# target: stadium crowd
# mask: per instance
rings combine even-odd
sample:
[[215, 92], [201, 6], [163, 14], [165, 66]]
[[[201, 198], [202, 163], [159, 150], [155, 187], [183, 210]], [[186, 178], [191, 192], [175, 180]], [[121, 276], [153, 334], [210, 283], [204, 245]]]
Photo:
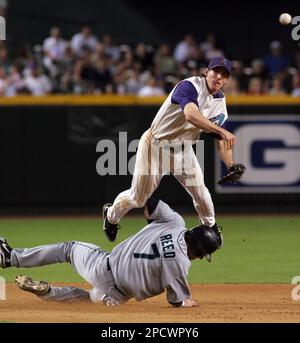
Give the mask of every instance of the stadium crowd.
[[[64, 38], [59, 27], [51, 28], [49, 37], [44, 40], [41, 44], [17, 53], [10, 53], [4, 40], [0, 42], [0, 96], [14, 96], [19, 94], [45, 95], [50, 93], [101, 94], [132, 94], [142, 96], [153, 96], [167, 94], [178, 81], [187, 77], [200, 74], [204, 71], [208, 61], [214, 56], [224, 56], [224, 50], [213, 33], [208, 34], [205, 41], [198, 43], [191, 34], [187, 34], [173, 49], [169, 44], [162, 44], [156, 47], [142, 43], [132, 46], [124, 44], [120, 45], [115, 44], [111, 36], [107, 33], [100, 39], [93, 33], [90, 27], [84, 26], [79, 33], [75, 34], [69, 41]], [[227, 95], [252, 94], [252, 95], [267, 94], [275, 95], [288, 94], [295, 96], [300, 96], [300, 50], [292, 56], [285, 55], [281, 41], [271, 41], [268, 54], [261, 58], [254, 59], [246, 64], [239, 60], [233, 60], [234, 69], [232, 76], [224, 90]]]

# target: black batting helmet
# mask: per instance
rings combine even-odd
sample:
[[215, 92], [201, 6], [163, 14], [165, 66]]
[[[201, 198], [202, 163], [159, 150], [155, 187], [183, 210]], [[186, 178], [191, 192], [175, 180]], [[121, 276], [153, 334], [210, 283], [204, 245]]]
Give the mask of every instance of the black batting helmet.
[[188, 244], [188, 247], [193, 255], [197, 257], [205, 257], [211, 263], [211, 254], [216, 251], [219, 247], [219, 243], [218, 238], [215, 232], [210, 228], [206, 226], [200, 225], [186, 232], [186, 240]]

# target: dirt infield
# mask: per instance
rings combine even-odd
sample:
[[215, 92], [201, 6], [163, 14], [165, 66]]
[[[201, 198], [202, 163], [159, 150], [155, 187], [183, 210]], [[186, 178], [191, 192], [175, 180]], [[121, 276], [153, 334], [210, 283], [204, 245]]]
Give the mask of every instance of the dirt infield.
[[[300, 301], [294, 301], [291, 297], [292, 285], [192, 285], [191, 288], [194, 298], [198, 300], [199, 306], [195, 308], [173, 308], [168, 305], [164, 294], [142, 302], [130, 301], [122, 306], [114, 307], [106, 307], [100, 304], [94, 304], [82, 302], [62, 303], [46, 302], [29, 293], [19, 290], [14, 284], [9, 284], [7, 288], [7, 301], [0, 301], [0, 321], [19, 322], [77, 323], [196, 323], [219, 322], [233, 323], [242, 322], [300, 322]], [[79, 284], [80, 287], [89, 288], [84, 284]], [[59, 286], [64, 284], [55, 284]]]

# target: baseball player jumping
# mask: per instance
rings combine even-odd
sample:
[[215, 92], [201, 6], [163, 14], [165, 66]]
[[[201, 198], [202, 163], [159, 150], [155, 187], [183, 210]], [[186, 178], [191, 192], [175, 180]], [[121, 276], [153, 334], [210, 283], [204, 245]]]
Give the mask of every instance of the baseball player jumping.
[[[159, 110], [150, 127], [141, 137], [137, 151], [135, 168], [131, 188], [119, 194], [113, 204], [104, 204], [103, 209], [103, 229], [110, 241], [116, 240], [120, 219], [132, 208], [142, 207], [158, 186], [162, 177], [170, 171], [178, 180], [191, 196], [201, 224], [212, 229], [218, 235], [220, 242], [220, 247], [224, 244], [220, 228], [216, 223], [215, 218], [214, 206], [209, 192], [204, 183], [203, 174], [192, 147], [199, 137], [201, 132], [209, 132], [218, 138], [218, 151], [220, 157], [228, 168], [228, 173], [219, 183], [238, 181], [246, 169], [242, 164], [234, 163], [232, 148], [235, 143], [235, 136], [222, 127], [228, 117], [224, 93], [220, 90], [227, 82], [231, 73], [232, 64], [227, 58], [217, 57], [211, 60], [204, 75], [191, 77], [180, 82], [171, 92]], [[184, 170], [179, 173], [175, 166], [170, 170], [170, 163], [165, 163], [161, 157], [165, 150], [171, 146], [168, 150], [170, 156], [171, 166], [184, 159]]]
[[147, 201], [145, 208], [145, 215], [150, 223], [137, 233], [115, 247], [110, 253], [93, 244], [72, 241], [23, 249], [12, 249], [4, 238], [0, 238], [0, 267], [34, 267], [63, 262], [69, 262], [82, 277], [94, 287], [89, 291], [73, 287], [57, 287], [51, 286], [45, 281], [34, 281], [29, 276], [20, 275], [15, 279], [16, 284], [23, 290], [34, 293], [44, 300], [64, 301], [74, 299], [101, 302], [109, 306], [121, 304], [132, 298], [139, 301], [160, 294], [166, 290], [168, 303], [176, 307], [188, 307], [197, 306], [197, 302], [191, 296], [187, 279], [188, 271], [191, 265], [190, 261], [197, 258], [211, 260], [211, 254], [219, 248], [219, 241], [215, 232], [207, 227], [199, 226], [187, 231], [183, 218], [162, 201], [151, 198]]

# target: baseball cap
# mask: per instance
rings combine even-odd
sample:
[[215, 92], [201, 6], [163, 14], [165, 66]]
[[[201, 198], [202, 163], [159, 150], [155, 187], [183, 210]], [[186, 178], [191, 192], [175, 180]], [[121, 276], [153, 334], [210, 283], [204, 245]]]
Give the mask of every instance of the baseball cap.
[[215, 57], [211, 59], [208, 65], [208, 69], [212, 69], [218, 67], [222, 67], [226, 69], [230, 76], [232, 67], [232, 62], [226, 58], [219, 56], [221, 57]]

